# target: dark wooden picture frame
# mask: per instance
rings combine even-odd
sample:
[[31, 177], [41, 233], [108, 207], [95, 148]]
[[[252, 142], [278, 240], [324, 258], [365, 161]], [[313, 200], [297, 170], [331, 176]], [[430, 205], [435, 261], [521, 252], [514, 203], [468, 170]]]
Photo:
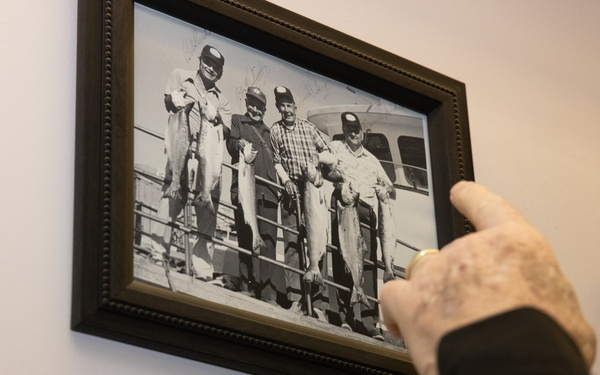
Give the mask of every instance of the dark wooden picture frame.
[[[74, 262], [72, 326], [75, 330], [251, 373], [334, 373], [410, 374], [415, 372], [407, 352], [342, 338], [333, 334], [250, 314], [234, 307], [209, 301], [136, 280], [133, 272], [134, 200], [134, 122], [133, 118], [134, 88], [133, 16], [134, 0], [95, 1], [79, 0], [78, 32]], [[448, 197], [449, 188], [458, 181], [473, 178], [465, 86], [460, 82], [264, 1], [204, 0], [140, 0], [134, 2], [210, 31], [323, 76], [362, 90], [426, 116], [431, 166], [430, 190], [434, 197], [438, 248], [470, 231], [469, 223], [451, 207]]]

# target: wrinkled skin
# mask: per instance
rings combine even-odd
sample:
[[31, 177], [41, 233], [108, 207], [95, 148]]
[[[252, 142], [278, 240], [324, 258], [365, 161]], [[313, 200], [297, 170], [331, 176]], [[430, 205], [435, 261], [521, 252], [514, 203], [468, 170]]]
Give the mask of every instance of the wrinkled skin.
[[392, 333], [405, 339], [416, 367], [420, 374], [438, 374], [437, 357], [437, 346], [444, 335], [461, 327], [516, 308], [527, 306], [541, 310], [550, 316], [566, 330], [578, 345], [589, 369], [595, 357], [596, 339], [593, 330], [583, 316], [573, 288], [561, 270], [550, 246], [541, 234], [531, 226], [521, 214], [507, 202], [484, 187], [472, 182], [460, 182], [453, 187], [450, 194], [451, 203], [476, 226], [477, 231], [456, 240], [444, 247], [439, 255], [424, 256], [412, 269], [410, 281], [396, 280], [385, 284], [381, 292], [381, 304], [385, 323]]

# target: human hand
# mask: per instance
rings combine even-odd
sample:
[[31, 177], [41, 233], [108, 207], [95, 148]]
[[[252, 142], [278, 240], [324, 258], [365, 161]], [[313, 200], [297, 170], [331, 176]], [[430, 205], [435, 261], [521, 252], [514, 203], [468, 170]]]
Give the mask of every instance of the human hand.
[[583, 316], [573, 289], [570, 283], [562, 272], [549, 244], [539, 232], [533, 228], [519, 212], [507, 202], [480, 185], [470, 182], [460, 182], [451, 189], [450, 198], [453, 205], [474, 224], [478, 231], [457, 239], [444, 247], [438, 255], [424, 257], [412, 267], [410, 281], [398, 280], [385, 283], [380, 294], [383, 317], [386, 325], [394, 335], [404, 337], [409, 348], [414, 364], [420, 374], [438, 374], [437, 349], [442, 337], [454, 330], [501, 313], [527, 306], [535, 308], [549, 315], [572, 337], [582, 353], [588, 367], [593, 363], [596, 344], [595, 334]]
[[284, 185], [287, 195], [294, 199], [299, 193], [298, 187], [290, 180], [287, 180]]
[[322, 152], [317, 154], [317, 162], [321, 164], [329, 165], [333, 165], [337, 163], [339, 161], [338, 160], [337, 156], [332, 153], [328, 151], [324, 151]]
[[238, 142], [238, 149], [243, 149], [249, 142], [247, 140], [243, 139], [239, 139]]
[[387, 198], [391, 193], [394, 189], [389, 189], [386, 187], [380, 184], [376, 184], [371, 186], [374, 190], [376, 195], [381, 201], [382, 197], [383, 197]]

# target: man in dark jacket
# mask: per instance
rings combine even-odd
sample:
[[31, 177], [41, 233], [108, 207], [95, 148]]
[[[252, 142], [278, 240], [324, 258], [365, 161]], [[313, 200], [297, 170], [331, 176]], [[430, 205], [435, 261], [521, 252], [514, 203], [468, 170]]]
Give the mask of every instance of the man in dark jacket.
[[[248, 87], [246, 94], [246, 113], [242, 115], [236, 113], [232, 117], [230, 138], [227, 142], [227, 148], [232, 158], [232, 164], [236, 165], [239, 161], [239, 150], [249, 143], [258, 151], [254, 164], [255, 176], [260, 177], [274, 183], [278, 180], [273, 161], [270, 139], [270, 132], [263, 120], [266, 109], [266, 98], [263, 92], [257, 87]], [[263, 261], [249, 255], [240, 253], [239, 257], [240, 289], [244, 293], [272, 304], [281, 303], [285, 292], [284, 279], [284, 272], [282, 268]], [[278, 205], [278, 196], [276, 187], [266, 182], [256, 179], [256, 215], [277, 223]], [[239, 185], [237, 171], [233, 171], [231, 194], [232, 203], [236, 206], [235, 219], [239, 246], [245, 249], [252, 250], [252, 233], [249, 225], [245, 223], [243, 210], [238, 198]], [[260, 255], [276, 260], [276, 251], [277, 227], [259, 219], [258, 226], [261, 237], [265, 245], [260, 251]]]

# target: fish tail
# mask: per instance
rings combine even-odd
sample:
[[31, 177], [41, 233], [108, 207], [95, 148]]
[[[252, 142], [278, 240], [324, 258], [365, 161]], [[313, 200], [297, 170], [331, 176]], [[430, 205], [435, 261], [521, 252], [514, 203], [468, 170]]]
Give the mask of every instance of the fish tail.
[[212, 199], [208, 198], [210, 199], [204, 201], [203, 204], [212, 215], [214, 215], [216, 214], [213, 202], [212, 203]]
[[163, 192], [163, 197], [177, 198], [181, 198], [180, 187], [180, 186], [176, 181], [172, 181], [170, 185], [164, 193]]
[[316, 283], [322, 287], [325, 288], [325, 284], [321, 273], [319, 272], [318, 271], [315, 275], [315, 283]]
[[198, 195], [194, 201], [194, 204], [198, 206], [206, 208], [212, 215], [216, 214], [213, 202], [212, 201], [211, 196], [205, 197]]
[[384, 270], [383, 281], [385, 283], [395, 279], [395, 276], [393, 272], [385, 271]]
[[363, 304], [368, 307], [370, 306], [370, 305], [369, 301], [364, 291], [361, 287], [354, 286], [353, 291], [352, 289], [351, 302], [350, 300], [351, 305], [353, 305], [359, 302]]
[[254, 254], [260, 254], [261, 251], [260, 250], [266, 247], [266, 246], [263, 240], [260, 236], [261, 235], [257, 235], [256, 238], [253, 239], [253, 246], [252, 246]]
[[319, 270], [310, 270], [309, 268], [309, 270], [305, 272], [303, 278], [305, 282], [307, 281], [312, 283], [316, 283], [324, 288], [325, 284], [322, 276]]

